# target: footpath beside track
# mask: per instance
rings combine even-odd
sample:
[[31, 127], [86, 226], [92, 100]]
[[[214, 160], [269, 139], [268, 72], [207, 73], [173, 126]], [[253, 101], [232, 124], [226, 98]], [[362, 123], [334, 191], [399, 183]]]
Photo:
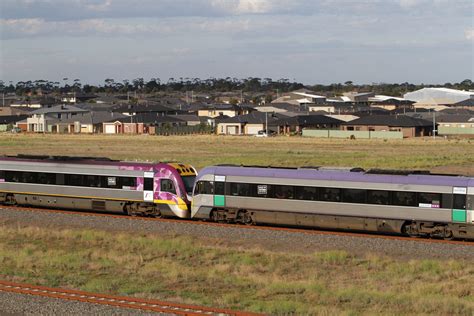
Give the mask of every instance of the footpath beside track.
[[92, 304], [106, 305], [121, 308], [133, 309], [142, 311], [162, 313], [169, 315], [222, 315], [245, 316], [260, 315], [255, 313], [234, 311], [233, 310], [213, 308], [191, 305], [174, 303], [148, 299], [144, 299], [132, 297], [108, 295], [83, 291], [49, 287], [5, 281], [0, 281], [0, 292], [6, 292], [45, 297], [64, 300], [75, 301]]

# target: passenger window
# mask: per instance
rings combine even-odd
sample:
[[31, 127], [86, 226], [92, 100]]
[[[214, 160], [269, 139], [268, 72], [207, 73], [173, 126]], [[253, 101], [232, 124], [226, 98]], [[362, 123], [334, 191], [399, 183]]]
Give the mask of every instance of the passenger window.
[[231, 183], [231, 195], [236, 196], [250, 196], [250, 185], [245, 183]]
[[393, 205], [408, 206], [417, 206], [416, 201], [416, 194], [413, 192], [394, 192], [393, 194], [392, 203]]
[[286, 186], [276, 185], [278, 186], [274, 186], [274, 198], [281, 199], [294, 199], [294, 187], [292, 186]]
[[367, 195], [368, 203], [371, 204], [388, 205], [390, 201], [389, 197], [390, 197], [389, 191], [373, 190], [369, 190]]
[[160, 182], [160, 191], [164, 192], [168, 192], [174, 194], [176, 194], [176, 190], [174, 185], [172, 181], [169, 179], [161, 179]]
[[437, 193], [419, 193], [418, 195], [418, 199], [419, 207], [421, 203], [422, 204], [431, 205], [428, 207], [432, 207], [437, 208], [441, 207], [441, 194]]
[[344, 189], [343, 192], [343, 202], [352, 203], [366, 203], [366, 190], [360, 189]]
[[321, 188], [320, 197], [321, 201], [327, 201], [336, 202], [340, 202], [341, 198], [341, 190], [337, 188]]
[[296, 199], [301, 200], [314, 200], [312, 201], [318, 200], [317, 192], [317, 188], [315, 187], [297, 187], [295, 188], [296, 192]]

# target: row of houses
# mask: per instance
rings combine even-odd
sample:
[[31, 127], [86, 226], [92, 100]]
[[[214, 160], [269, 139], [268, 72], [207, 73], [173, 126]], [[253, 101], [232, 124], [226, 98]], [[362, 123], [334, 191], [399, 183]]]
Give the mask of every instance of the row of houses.
[[26, 132], [51, 133], [103, 133], [107, 134], [128, 133], [135, 134], [165, 132], [170, 129], [177, 132], [184, 129], [188, 132], [213, 132], [220, 135], [254, 135], [263, 130], [269, 130], [279, 134], [302, 134], [304, 129], [378, 132], [383, 131], [399, 132], [405, 137], [427, 136], [433, 134], [433, 130], [437, 130], [439, 134], [474, 134], [473, 108], [470, 104], [472, 96], [469, 92], [458, 94], [446, 91], [458, 97], [452, 100], [454, 105], [464, 104], [462, 107], [446, 106], [435, 110], [414, 106], [418, 103], [407, 99], [376, 95], [372, 93], [349, 93], [336, 99], [318, 95], [308, 90], [299, 90], [288, 93], [271, 103], [258, 106], [250, 104], [206, 104], [200, 103], [182, 104], [179, 100], [170, 98], [150, 99], [137, 103], [119, 102], [107, 103], [103, 102], [67, 104], [48, 104], [38, 108], [0, 107], [0, 131], [7, 129], [13, 125]]

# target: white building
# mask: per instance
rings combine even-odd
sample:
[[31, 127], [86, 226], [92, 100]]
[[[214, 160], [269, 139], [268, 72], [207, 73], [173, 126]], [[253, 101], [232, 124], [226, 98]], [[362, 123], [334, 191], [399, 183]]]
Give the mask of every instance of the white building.
[[449, 105], [453, 105], [459, 102], [464, 101], [470, 99], [474, 99], [474, 92], [453, 89], [445, 88], [424, 88], [419, 90], [407, 93], [404, 96], [404, 98], [415, 102], [415, 106], [432, 106]]

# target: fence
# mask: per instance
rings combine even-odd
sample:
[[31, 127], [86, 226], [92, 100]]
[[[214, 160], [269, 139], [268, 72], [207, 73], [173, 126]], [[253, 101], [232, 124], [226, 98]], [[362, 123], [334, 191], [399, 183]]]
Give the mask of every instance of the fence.
[[452, 127], [438, 126], [438, 134], [441, 135], [474, 135], [474, 127], [468, 127], [464, 128], [460, 127]]
[[344, 138], [367, 139], [403, 139], [403, 133], [396, 131], [353, 131], [331, 130], [321, 130], [303, 129], [302, 136], [309, 137], [332, 138]]
[[[197, 125], [195, 126], [184, 126], [162, 127], [154, 127], [155, 131], [154, 134], [157, 135], [179, 135], [202, 134], [211, 134], [214, 132], [213, 129], [208, 126]], [[149, 134], [153, 134], [151, 130]], [[151, 126], [150, 129], [152, 128]]]

